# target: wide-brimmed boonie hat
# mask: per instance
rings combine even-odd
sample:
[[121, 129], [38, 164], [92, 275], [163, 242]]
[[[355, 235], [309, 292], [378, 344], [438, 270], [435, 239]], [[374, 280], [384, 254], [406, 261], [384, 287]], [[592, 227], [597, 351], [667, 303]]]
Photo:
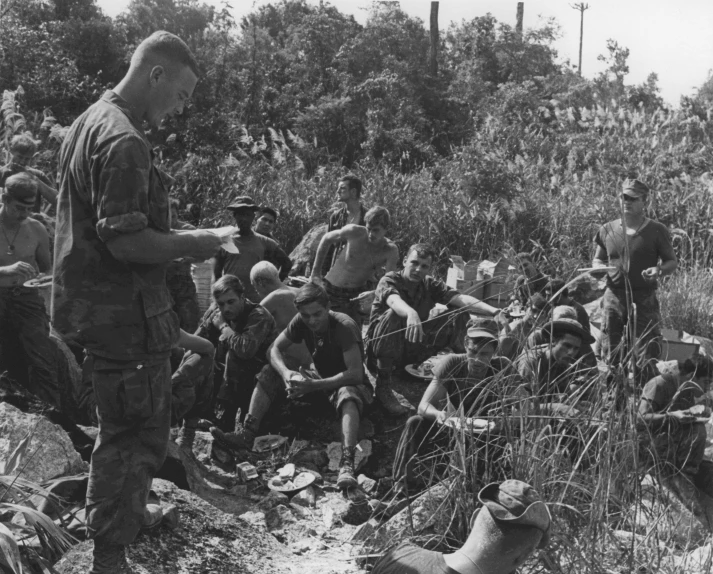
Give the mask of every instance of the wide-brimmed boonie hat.
[[235, 199], [235, 201], [229, 205], [228, 205], [226, 209], [231, 210], [236, 210], [246, 208], [250, 208], [254, 210], [260, 209], [259, 207], [250, 196], [240, 196]]
[[555, 333], [561, 332], [574, 334], [578, 336], [582, 339], [583, 343], [590, 344], [594, 342], [594, 338], [589, 331], [585, 330], [576, 317], [576, 311], [571, 306], [557, 306], [553, 311], [553, 319], [542, 327], [542, 332], [546, 337], [550, 337]]
[[543, 548], [548, 544], [552, 520], [547, 506], [533, 487], [524, 482], [510, 479], [500, 483], [492, 483], [484, 487], [478, 494], [478, 498], [494, 519], [505, 523], [536, 527], [544, 533], [537, 548]]

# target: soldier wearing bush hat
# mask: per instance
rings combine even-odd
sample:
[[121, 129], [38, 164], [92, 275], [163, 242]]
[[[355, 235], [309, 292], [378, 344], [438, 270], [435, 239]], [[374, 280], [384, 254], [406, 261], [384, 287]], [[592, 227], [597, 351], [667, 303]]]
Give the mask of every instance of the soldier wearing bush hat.
[[374, 567], [371, 574], [423, 574], [437, 572], [457, 572], [463, 574], [510, 574], [523, 564], [534, 550], [545, 548], [549, 541], [552, 521], [547, 505], [532, 486], [519, 480], [507, 480], [501, 483], [492, 483], [483, 488], [478, 495], [478, 501], [483, 505], [471, 517], [471, 531], [464, 545], [454, 553], [448, 554], [430, 551], [405, 543], [389, 551]]
[[260, 299], [250, 280], [250, 271], [255, 264], [264, 260], [273, 263], [280, 273], [280, 279], [284, 280], [291, 270], [292, 262], [276, 240], [254, 232], [252, 227], [256, 212], [260, 208], [250, 196], [239, 196], [225, 208], [232, 213], [237, 225], [237, 231], [233, 236], [233, 241], [240, 252], [235, 254], [220, 249], [215, 257], [213, 270], [215, 279], [228, 274], [237, 276], [245, 287], [245, 295], [248, 300], [259, 303]]

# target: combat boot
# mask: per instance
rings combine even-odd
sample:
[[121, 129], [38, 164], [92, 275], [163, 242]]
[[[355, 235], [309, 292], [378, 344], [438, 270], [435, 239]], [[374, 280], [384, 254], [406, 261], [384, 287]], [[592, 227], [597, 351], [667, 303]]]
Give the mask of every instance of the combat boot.
[[409, 412], [408, 408], [399, 402], [391, 386], [391, 370], [380, 369], [376, 378], [376, 384], [375, 395], [376, 399], [389, 414], [394, 416], [403, 415]]
[[247, 450], [251, 449], [258, 432], [258, 422], [253, 416], [248, 413], [243, 423], [241, 423], [236, 419], [234, 431], [227, 433], [216, 427], [212, 427], [210, 431], [215, 440], [224, 447], [234, 450]]
[[125, 546], [104, 542], [99, 539], [95, 539], [94, 544], [92, 567], [89, 574], [133, 574], [126, 560]]
[[358, 483], [355, 474], [355, 458], [356, 446], [349, 447], [343, 444], [342, 449], [342, 454], [337, 482], [337, 487], [343, 490], [347, 490], [350, 488], [357, 487]]

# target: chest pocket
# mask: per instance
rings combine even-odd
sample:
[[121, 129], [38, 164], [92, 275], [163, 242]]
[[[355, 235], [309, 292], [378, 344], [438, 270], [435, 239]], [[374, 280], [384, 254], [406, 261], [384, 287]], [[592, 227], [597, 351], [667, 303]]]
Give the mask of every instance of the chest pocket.
[[160, 231], [166, 232], [170, 232], [170, 220], [169, 197], [168, 191], [170, 186], [167, 177], [157, 168], [152, 163], [149, 179], [149, 192], [148, 196], [149, 206], [149, 226]]

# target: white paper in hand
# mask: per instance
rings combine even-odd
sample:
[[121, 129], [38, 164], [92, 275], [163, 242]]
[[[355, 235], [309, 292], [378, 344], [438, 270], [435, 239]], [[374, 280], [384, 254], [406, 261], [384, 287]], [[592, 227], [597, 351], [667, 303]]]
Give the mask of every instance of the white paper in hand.
[[228, 237], [224, 238], [223, 242], [221, 246], [226, 252], [233, 254], [238, 254], [239, 252], [238, 248], [234, 243], [232, 237], [228, 236]]

